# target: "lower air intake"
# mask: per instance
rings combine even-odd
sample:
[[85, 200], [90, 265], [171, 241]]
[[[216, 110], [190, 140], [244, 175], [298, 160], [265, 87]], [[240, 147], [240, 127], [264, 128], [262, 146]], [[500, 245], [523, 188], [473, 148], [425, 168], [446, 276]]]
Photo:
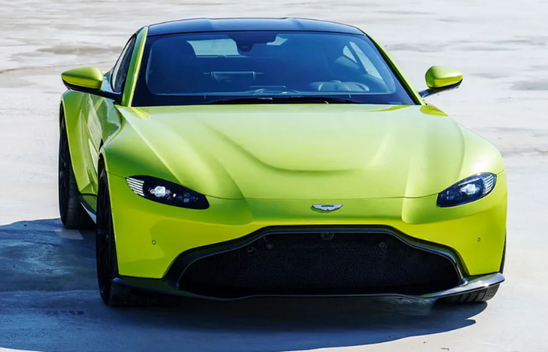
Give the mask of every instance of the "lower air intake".
[[218, 247], [213, 254], [194, 261], [185, 271], [179, 283], [180, 289], [201, 295], [225, 298], [232, 298], [259, 295], [330, 295], [390, 293], [416, 295], [431, 293], [451, 288], [459, 284], [459, 277], [451, 260], [444, 256], [410, 246], [390, 233], [380, 232], [297, 232], [272, 233], [259, 238], [241, 248], [224, 251]]

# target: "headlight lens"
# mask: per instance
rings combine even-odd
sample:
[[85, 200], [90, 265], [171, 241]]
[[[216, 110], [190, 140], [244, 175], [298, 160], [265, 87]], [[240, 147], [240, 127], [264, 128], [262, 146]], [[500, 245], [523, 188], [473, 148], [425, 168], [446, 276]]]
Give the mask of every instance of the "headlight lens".
[[209, 205], [207, 198], [203, 195], [177, 184], [164, 180], [148, 176], [134, 176], [126, 178], [127, 183], [134, 193], [150, 200], [169, 205], [194, 209], [207, 209]]
[[465, 179], [443, 191], [438, 195], [437, 204], [440, 207], [451, 207], [470, 203], [478, 200], [486, 196], [494, 189], [496, 182], [496, 175], [491, 173], [481, 173]]

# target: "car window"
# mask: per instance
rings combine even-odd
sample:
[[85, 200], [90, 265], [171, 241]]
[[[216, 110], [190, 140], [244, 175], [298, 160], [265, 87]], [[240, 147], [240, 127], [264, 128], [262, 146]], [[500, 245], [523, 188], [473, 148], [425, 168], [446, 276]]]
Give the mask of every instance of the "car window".
[[133, 105], [143, 106], [203, 104], [233, 97], [331, 96], [343, 96], [358, 102], [375, 104], [412, 105], [414, 101], [373, 43], [364, 35], [337, 33], [294, 31], [240, 31], [234, 32], [189, 33], [161, 35], [147, 38], [136, 88]]
[[124, 86], [132, 56], [135, 43], [135, 37], [132, 37], [123, 50], [116, 64], [113, 69], [111, 82], [113, 91], [117, 92], [121, 92]]

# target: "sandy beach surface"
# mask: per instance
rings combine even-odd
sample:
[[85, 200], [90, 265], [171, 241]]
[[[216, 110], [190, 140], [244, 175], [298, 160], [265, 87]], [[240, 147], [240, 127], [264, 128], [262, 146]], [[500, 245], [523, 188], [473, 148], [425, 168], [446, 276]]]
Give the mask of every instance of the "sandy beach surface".
[[[309, 350], [338, 351], [534, 352], [548, 349], [548, 307], [548, 234], [548, 7], [548, 2], [539, 0], [417, 0], [399, 1], [379, 0], [179, 1], [153, 1], [1, 0], [0, 5], [0, 195], [0, 351], [91, 351], [245, 351], [264, 352]], [[57, 213], [57, 160], [59, 96], [64, 90], [59, 74], [67, 68], [93, 65], [106, 70], [111, 67], [129, 36], [142, 25], [180, 18], [233, 16], [276, 17], [294, 16], [332, 20], [358, 25], [386, 47], [417, 89], [424, 89], [424, 72], [434, 64], [453, 66], [466, 73], [462, 88], [429, 99], [459, 122], [496, 144], [504, 154], [509, 180], [508, 254], [505, 274], [508, 280], [490, 304], [446, 308], [429, 302], [389, 298], [301, 299], [254, 299], [225, 303], [180, 299], [165, 307], [115, 310], [102, 305], [95, 285], [94, 233], [63, 230]]]

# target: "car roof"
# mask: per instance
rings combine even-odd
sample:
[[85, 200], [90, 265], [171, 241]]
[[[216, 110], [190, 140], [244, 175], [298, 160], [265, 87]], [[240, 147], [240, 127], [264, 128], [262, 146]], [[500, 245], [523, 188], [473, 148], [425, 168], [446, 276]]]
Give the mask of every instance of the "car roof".
[[331, 32], [355, 34], [364, 34], [361, 30], [353, 26], [333, 22], [309, 19], [295, 18], [233, 18], [219, 19], [199, 18], [173, 21], [155, 24], [149, 26], [148, 35], [153, 36], [180, 33], [203, 32], [236, 31], [265, 31], [269, 30], [276, 31], [304, 31]]

